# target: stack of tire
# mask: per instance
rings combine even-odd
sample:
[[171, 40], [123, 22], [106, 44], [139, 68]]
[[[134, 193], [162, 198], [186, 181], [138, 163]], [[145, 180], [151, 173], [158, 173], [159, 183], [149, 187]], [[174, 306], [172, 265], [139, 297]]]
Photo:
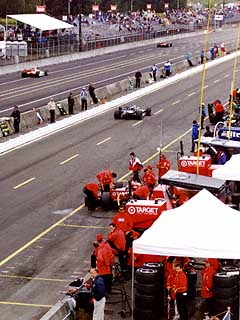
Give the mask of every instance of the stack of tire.
[[239, 269], [234, 267], [224, 267], [223, 272], [217, 273], [213, 276], [213, 310], [214, 314], [218, 314], [224, 312], [229, 306], [231, 309], [231, 314], [232, 312], [231, 320], [238, 320], [239, 318]]
[[195, 298], [196, 296], [197, 280], [197, 274], [196, 270], [192, 268], [193, 269], [188, 269], [186, 272], [188, 288], [187, 294], [188, 292], [188, 298]]
[[135, 298], [134, 319], [139, 320], [157, 320], [163, 312], [164, 301], [163, 296], [164, 291], [163, 282], [163, 265], [159, 263], [145, 263], [142, 268], [138, 269], [135, 276]]

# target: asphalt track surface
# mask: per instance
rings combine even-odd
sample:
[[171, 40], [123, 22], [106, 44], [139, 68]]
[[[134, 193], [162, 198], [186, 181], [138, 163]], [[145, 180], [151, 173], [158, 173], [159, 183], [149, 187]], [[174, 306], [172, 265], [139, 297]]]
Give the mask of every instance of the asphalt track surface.
[[[1, 186], [0, 201], [1, 205], [0, 218], [1, 227], [0, 234], [0, 278], [1, 283], [0, 300], [1, 320], [17, 319], [22, 320], [38, 319], [61, 297], [60, 293], [73, 278], [84, 275], [89, 268], [92, 242], [98, 232], [107, 235], [110, 219], [114, 213], [97, 212], [92, 215], [82, 206], [83, 201], [82, 188], [85, 183], [95, 180], [95, 174], [106, 167], [115, 171], [122, 180], [127, 181], [128, 154], [134, 150], [141, 160], [155, 166], [157, 159], [156, 147], [161, 146], [176, 169], [176, 154], [179, 149], [179, 141], [183, 139], [186, 155], [190, 149], [192, 120], [198, 117], [198, 110], [201, 88], [201, 73], [195, 75], [135, 101], [136, 105], [152, 108], [152, 116], [139, 121], [113, 120], [113, 110], [95, 119], [90, 120], [30, 145], [4, 155], [0, 157], [0, 182]], [[231, 85], [233, 60], [209, 69], [206, 74], [204, 102], [208, 102], [218, 98], [223, 101], [227, 100]], [[238, 65], [235, 84], [239, 83]]]
[[[74, 94], [79, 94], [81, 87], [88, 85], [91, 81], [97, 87], [101, 87], [105, 85], [134, 75], [137, 70], [150, 71], [151, 66], [155, 63], [161, 69], [166, 61], [170, 60], [173, 65], [185, 59], [186, 54], [190, 51], [193, 56], [200, 56], [200, 52], [205, 46], [205, 34], [201, 36], [189, 37], [173, 41], [173, 48], [159, 48], [154, 44], [144, 47], [137, 47], [129, 50], [121, 51], [93, 58], [85, 59], [63, 64], [48, 66], [44, 69], [49, 69], [49, 76], [40, 78], [21, 78], [20, 72], [7, 75], [0, 77], [0, 116], [8, 115], [15, 104], [19, 105], [21, 111], [45, 105], [49, 101], [50, 97], [60, 100], [66, 98], [71, 90]], [[215, 43], [219, 45], [224, 41], [226, 48], [234, 46], [237, 38], [237, 28], [233, 27], [209, 33], [209, 47], [211, 48]]]

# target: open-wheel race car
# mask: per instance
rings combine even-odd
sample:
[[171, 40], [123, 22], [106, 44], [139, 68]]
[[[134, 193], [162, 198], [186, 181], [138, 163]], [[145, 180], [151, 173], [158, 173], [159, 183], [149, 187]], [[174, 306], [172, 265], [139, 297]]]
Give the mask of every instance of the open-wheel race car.
[[114, 115], [114, 119], [119, 119], [136, 120], [141, 120], [146, 116], [151, 116], [151, 108], [147, 107], [146, 109], [141, 108], [134, 105], [130, 107], [119, 107], [118, 110], [115, 110]]
[[159, 48], [164, 47], [162, 48], [168, 47], [172, 47], [172, 43], [170, 42], [161, 42], [157, 44], [157, 48]]
[[26, 69], [22, 70], [21, 75], [23, 78], [30, 77], [34, 77], [38, 78], [41, 77], [46, 76], [48, 75], [48, 71], [47, 70], [43, 71], [38, 68], [32, 68], [30, 69]]

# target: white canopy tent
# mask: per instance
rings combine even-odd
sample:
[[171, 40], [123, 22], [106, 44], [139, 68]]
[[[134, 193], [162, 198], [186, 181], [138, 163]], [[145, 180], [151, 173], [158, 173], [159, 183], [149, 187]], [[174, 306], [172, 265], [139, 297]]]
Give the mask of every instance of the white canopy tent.
[[240, 259], [240, 234], [239, 230], [240, 224], [240, 213], [237, 211], [227, 206], [209, 192], [204, 189], [178, 208], [166, 211], [164, 211], [161, 215], [147, 231], [138, 239], [133, 242], [133, 249], [134, 253], [148, 254], [168, 256], [182, 256], [208, 258]]
[[226, 163], [215, 170], [213, 171], [212, 175], [215, 179], [216, 178], [224, 180], [236, 181], [240, 181], [240, 154], [235, 154], [237, 155], [232, 155], [232, 156], [229, 161], [226, 162]]
[[14, 15], [7, 15], [6, 18], [6, 25], [7, 23], [7, 19], [8, 17], [14, 19], [23, 23], [29, 25], [42, 31], [49, 30], [67, 29], [74, 28], [74, 26], [72, 25], [57, 19], [44, 14], [18, 14]]

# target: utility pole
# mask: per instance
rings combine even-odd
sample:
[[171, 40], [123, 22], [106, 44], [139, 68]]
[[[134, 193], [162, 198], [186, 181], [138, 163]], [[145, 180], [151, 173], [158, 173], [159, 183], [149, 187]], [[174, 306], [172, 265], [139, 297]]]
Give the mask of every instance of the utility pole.
[[79, 52], [83, 51], [82, 50], [82, 25], [81, 24], [82, 16], [80, 12], [79, 17]]

